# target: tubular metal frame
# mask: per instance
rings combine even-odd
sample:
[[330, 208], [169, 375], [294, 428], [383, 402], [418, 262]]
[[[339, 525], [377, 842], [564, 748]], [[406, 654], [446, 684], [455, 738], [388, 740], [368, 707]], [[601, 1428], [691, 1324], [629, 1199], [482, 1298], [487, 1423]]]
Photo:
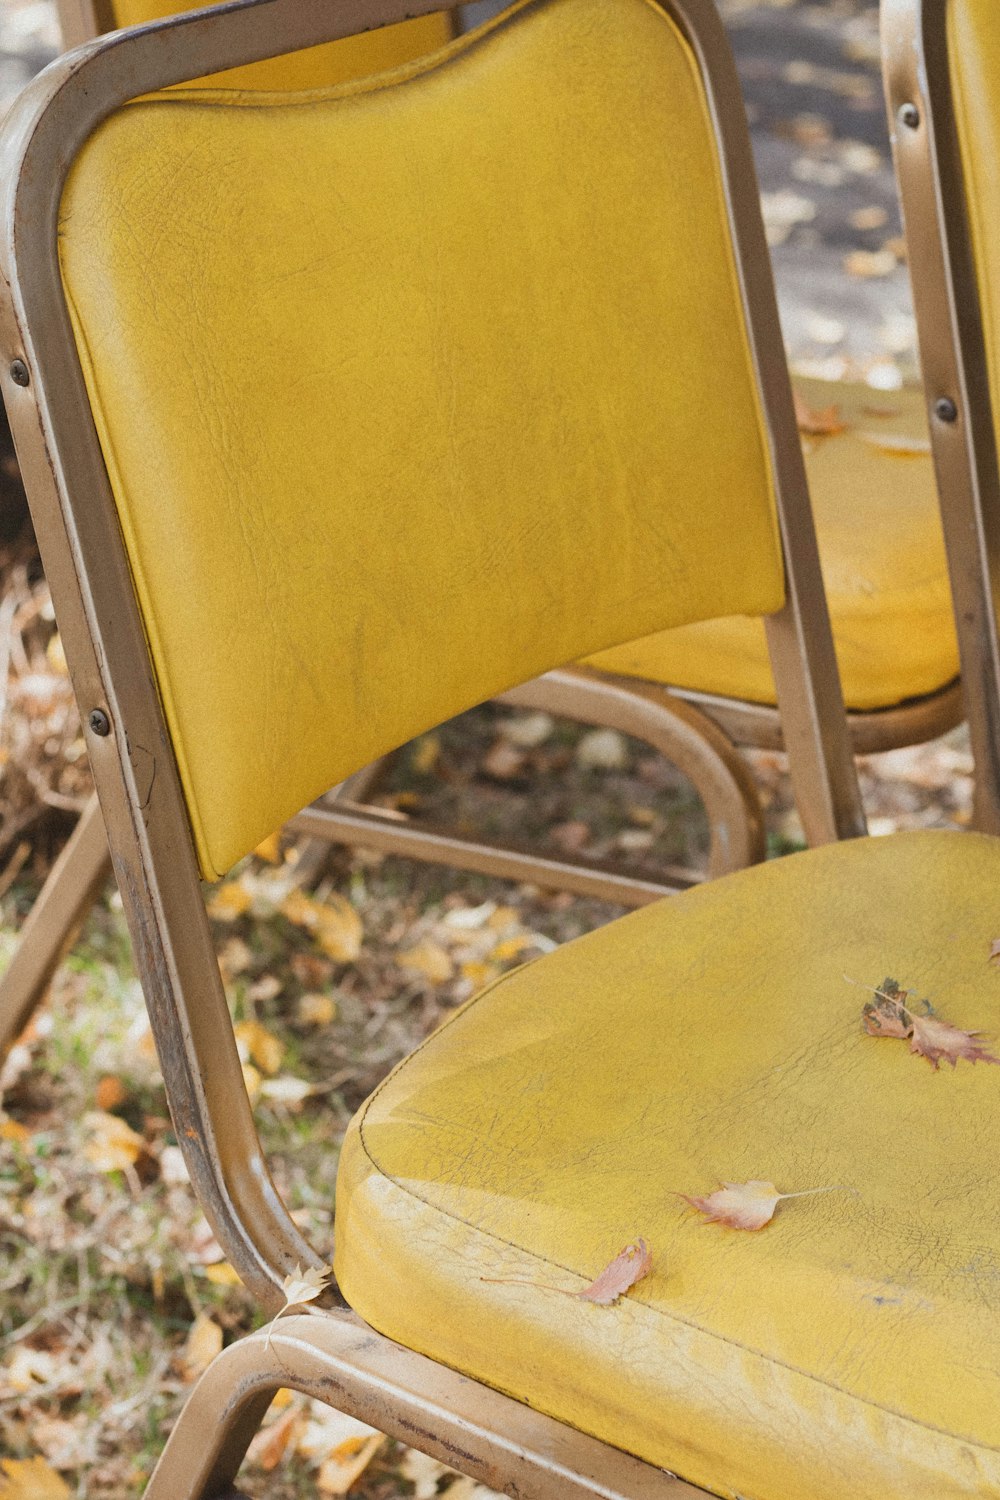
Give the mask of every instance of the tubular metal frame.
[[992, 412], [980, 296], [967, 213], [963, 171], [948, 61], [946, 0], [882, 0], [882, 40], [885, 91], [905, 227], [929, 423], [954, 598], [965, 707], [975, 763], [976, 824], [985, 831], [1000, 834], [1000, 653], [996, 601], [1000, 580], [1000, 468]]
[[[85, 733], [174, 1123], [198, 1197], [227, 1257], [267, 1310], [282, 1306], [281, 1282], [297, 1266], [324, 1263], [293, 1224], [272, 1182], [254, 1127], [205, 910], [186, 812], [64, 298], [57, 256], [58, 210], [66, 174], [92, 129], [128, 99], [196, 76], [445, 8], [436, 0], [340, 0], [336, 7], [305, 0], [242, 0], [103, 38], [56, 62], [26, 89], [7, 118], [0, 142], [0, 377], [74, 685], [87, 725], [93, 708], [107, 715], [110, 734]], [[189, 1411], [153, 1482], [154, 1496], [199, 1500], [229, 1483], [274, 1385], [300, 1385], [453, 1462], [502, 1489], [524, 1496], [676, 1497], [698, 1492], [621, 1452], [422, 1360], [417, 1389], [434, 1375], [439, 1396], [414, 1413], [413, 1374], [416, 1359], [343, 1313], [331, 1312], [275, 1329], [270, 1346], [281, 1351], [280, 1370], [262, 1358], [259, 1337], [225, 1354], [192, 1394]], [[767, 621], [768, 642], [800, 801], [815, 838], [864, 832], [864, 822], [845, 721], [748, 137], [735, 71], [713, 0], [655, 0], [686, 38], [698, 60], [715, 129], [745, 310], [770, 443], [787, 582], [786, 605]], [[191, 1448], [217, 1425], [224, 1439], [210, 1473], [192, 1466]], [[217, 1401], [227, 1390], [239, 1393], [220, 1426]]]

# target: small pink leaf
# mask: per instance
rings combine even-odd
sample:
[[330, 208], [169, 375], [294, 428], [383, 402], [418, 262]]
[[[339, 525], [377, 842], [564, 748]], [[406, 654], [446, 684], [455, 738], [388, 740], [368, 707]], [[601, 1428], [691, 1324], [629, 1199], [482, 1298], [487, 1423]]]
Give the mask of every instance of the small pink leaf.
[[579, 1299], [601, 1305], [610, 1305], [648, 1274], [652, 1266], [652, 1256], [644, 1240], [640, 1238], [625, 1247], [604, 1269], [589, 1287], [576, 1294]]

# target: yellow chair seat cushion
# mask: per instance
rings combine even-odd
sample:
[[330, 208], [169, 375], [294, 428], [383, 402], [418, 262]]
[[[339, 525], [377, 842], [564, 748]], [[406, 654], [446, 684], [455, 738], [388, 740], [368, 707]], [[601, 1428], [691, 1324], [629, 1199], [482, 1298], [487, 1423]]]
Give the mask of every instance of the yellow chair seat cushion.
[[[836, 647], [847, 706], [856, 711], [884, 709], [941, 689], [958, 675], [959, 665], [943, 540], [922, 396], [916, 391], [883, 395], [863, 386], [796, 381], [810, 405], [821, 409], [835, 403], [848, 430], [839, 435], [805, 439], [806, 461]], [[661, 632], [592, 657], [592, 664], [609, 671], [679, 687], [767, 704], [776, 702], [762, 621], [756, 618], [731, 617]], [[898, 438], [921, 445], [916, 452], [892, 448]]]
[[[348, 1302], [379, 1331], [718, 1494], [754, 1500], [946, 1500], [1000, 1492], [1000, 1068], [966, 1062], [936, 1071], [904, 1041], [870, 1038], [860, 1025], [867, 989], [890, 976], [960, 1027], [1000, 1032], [1000, 972], [986, 961], [1000, 922], [1000, 841], [976, 835], [919, 833], [833, 845], [742, 872], [629, 916], [504, 977], [453, 1016], [375, 1092], [354, 1120], [340, 1161], [335, 1270]], [[753, 1179], [772, 1180], [783, 1193], [833, 1186], [844, 1190], [782, 1202], [771, 1225], [753, 1234], [706, 1223], [679, 1197]], [[635, 1236], [651, 1247], [653, 1271], [614, 1307], [592, 1306], [573, 1297]]]

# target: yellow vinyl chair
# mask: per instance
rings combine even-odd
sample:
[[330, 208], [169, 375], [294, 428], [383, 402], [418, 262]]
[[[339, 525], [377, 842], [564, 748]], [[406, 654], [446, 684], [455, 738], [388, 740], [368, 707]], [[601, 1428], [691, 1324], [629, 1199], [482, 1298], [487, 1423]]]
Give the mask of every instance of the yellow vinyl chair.
[[996, 7], [987, 0], [883, 0], [884, 75], [913, 289], [930, 430], [954, 592], [961, 604], [956, 613], [982, 825], [1000, 832], [1000, 641], [997, 606], [1000, 548], [1000, 256], [996, 245], [1000, 220], [1000, 181], [996, 172], [1000, 144], [1000, 31]]
[[[549, 675], [544, 683], [521, 684], [507, 696], [510, 704], [543, 708], [596, 725], [612, 725], [647, 742], [689, 777], [705, 807], [709, 824], [708, 875], [724, 873], [763, 858], [765, 847], [762, 807], [751, 775], [729, 738], [706, 715], [643, 684], [577, 668]], [[690, 870], [672, 869], [650, 879], [611, 861], [540, 853], [408, 823], [370, 804], [371, 793], [386, 765], [375, 762], [337, 788], [319, 814], [304, 814], [299, 831], [507, 878], [530, 881], [635, 906], [701, 878]], [[23, 925], [20, 944], [0, 981], [0, 1058], [4, 1055], [46, 992], [57, 967], [111, 869], [100, 808], [93, 798]], [[446, 43], [454, 33], [453, 14], [441, 12], [223, 72], [202, 82], [228, 89], [307, 91], [398, 68]], [[67, 45], [88, 40], [113, 28], [146, 23], [191, 8], [180, 0], [58, 0], [63, 33]], [[852, 825], [833, 822], [828, 808], [807, 795], [803, 813], [812, 838], [821, 839], [855, 831]]]
[[[904, 457], [878, 445], [886, 433], [918, 445], [926, 428], [919, 393], [894, 395], [888, 428], [871, 414], [872, 392], [846, 385], [834, 389], [845, 430], [806, 441], [806, 457], [836, 644], [856, 751], [872, 751], [917, 742], [950, 729], [960, 716], [958, 657], [931, 458], [919, 453]], [[760, 621], [745, 616], [698, 623], [628, 643], [591, 658], [587, 668], [519, 687], [513, 701], [624, 729], [648, 740], [690, 776], [707, 809], [711, 838], [708, 873], [715, 876], [763, 857], [763, 818], [755, 786], [735, 747], [781, 748], [783, 741], [764, 632]], [[405, 855], [586, 892], [633, 906], [692, 882], [689, 871], [668, 871], [661, 880], [644, 879], [615, 865], [507, 849], [393, 818], [369, 804], [381, 768], [375, 765], [351, 780], [324, 811], [322, 835]], [[25, 925], [21, 943], [0, 985], [0, 1055], [18, 1033], [43, 995], [72, 934], [108, 873], [106, 842], [96, 802], [91, 804]], [[436, 15], [225, 73], [221, 86], [310, 88], [390, 67], [438, 47], [451, 33], [451, 17]], [[185, 8], [182, 0], [59, 0], [66, 42], [84, 41], [113, 25], [136, 25]], [[849, 824], [831, 822], [828, 810], [801, 786], [799, 800], [810, 843], [855, 831]], [[832, 391], [818, 382], [804, 387], [809, 401], [824, 406]], [[791, 744], [791, 770], [798, 777], [798, 754]]]
[[[178, 87], [199, 74], [434, 8], [430, 0], [277, 1], [230, 6], [97, 41], [54, 66], [28, 89], [1, 130], [0, 327], [2, 386], [70, 664], [178, 1139], [224, 1252], [272, 1312], [296, 1266], [321, 1267], [332, 1248], [306, 1245], [279, 1198], [255, 1134], [200, 888], [325, 788], [435, 721], [555, 666], [667, 628], [740, 613], [764, 618], [784, 727], [818, 798], [862, 826], [748, 141], [732, 64], [712, 0], [520, 0], [493, 23], [387, 78], [287, 97]], [[860, 1008], [887, 973], [968, 1034], [1000, 1025], [1000, 975], [991, 967], [1000, 843], [980, 834], [925, 833], [835, 842], [656, 903], [502, 978], [459, 1011], [380, 1086], [352, 1123], [338, 1168], [335, 1268], [343, 1301], [281, 1322], [226, 1349], [195, 1388], [148, 1489], [152, 1500], [206, 1500], [225, 1491], [276, 1388], [308, 1390], [514, 1497], [676, 1500], [702, 1492], [764, 1500], [984, 1500], [1000, 1489], [1000, 1222], [998, 1073], [985, 1062], [935, 1070], [904, 1042], [864, 1034]], [[797, 1198], [756, 1234], [703, 1223], [685, 1203], [723, 1182], [769, 1182]], [[624, 1299], [602, 1307], [577, 1297], [619, 1249], [642, 1238], [653, 1266]]]

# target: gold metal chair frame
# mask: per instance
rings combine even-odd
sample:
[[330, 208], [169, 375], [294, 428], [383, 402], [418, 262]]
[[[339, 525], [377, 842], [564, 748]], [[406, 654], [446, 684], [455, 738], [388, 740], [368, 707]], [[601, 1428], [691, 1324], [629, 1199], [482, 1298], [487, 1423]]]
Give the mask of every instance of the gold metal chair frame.
[[964, 191], [962, 163], [949, 73], [946, 28], [948, 0], [882, 0], [882, 37], [885, 91], [905, 225], [929, 423], [956, 614], [965, 709], [975, 763], [977, 827], [996, 834], [1000, 829], [1000, 646], [996, 601], [1000, 575], [1000, 469], [992, 416], [982, 314]]
[[[62, 289], [57, 253], [57, 218], [63, 184], [78, 149], [99, 123], [128, 99], [199, 75], [442, 9], [439, 0], [343, 0], [334, 7], [295, 0], [245, 1], [101, 38], [56, 63], [27, 89], [8, 118], [2, 143], [0, 217], [0, 378], [84, 723], [95, 779], [176, 1129], [196, 1191], [226, 1255], [267, 1309], [282, 1305], [281, 1283], [295, 1266], [323, 1263], [295, 1226], [272, 1183], [254, 1126], [209, 930], [185, 808]], [[147, 1491], [154, 1500], [217, 1495], [230, 1483], [274, 1390], [287, 1385], [320, 1396], [489, 1484], [523, 1496], [677, 1500], [700, 1492], [690, 1485], [404, 1349], [370, 1329], [348, 1310], [283, 1320], [269, 1339], [257, 1334], [223, 1353], [195, 1390]], [[742, 292], [770, 441], [787, 582], [785, 606], [765, 623], [800, 803], [826, 835], [865, 832], [829, 627], [748, 138], [735, 72], [712, 0], [656, 0], [683, 33], [699, 62], [716, 132]], [[589, 677], [574, 670], [518, 691], [518, 702], [576, 694]], [[301, 820], [310, 833], [328, 825], [330, 810], [313, 808]]]

